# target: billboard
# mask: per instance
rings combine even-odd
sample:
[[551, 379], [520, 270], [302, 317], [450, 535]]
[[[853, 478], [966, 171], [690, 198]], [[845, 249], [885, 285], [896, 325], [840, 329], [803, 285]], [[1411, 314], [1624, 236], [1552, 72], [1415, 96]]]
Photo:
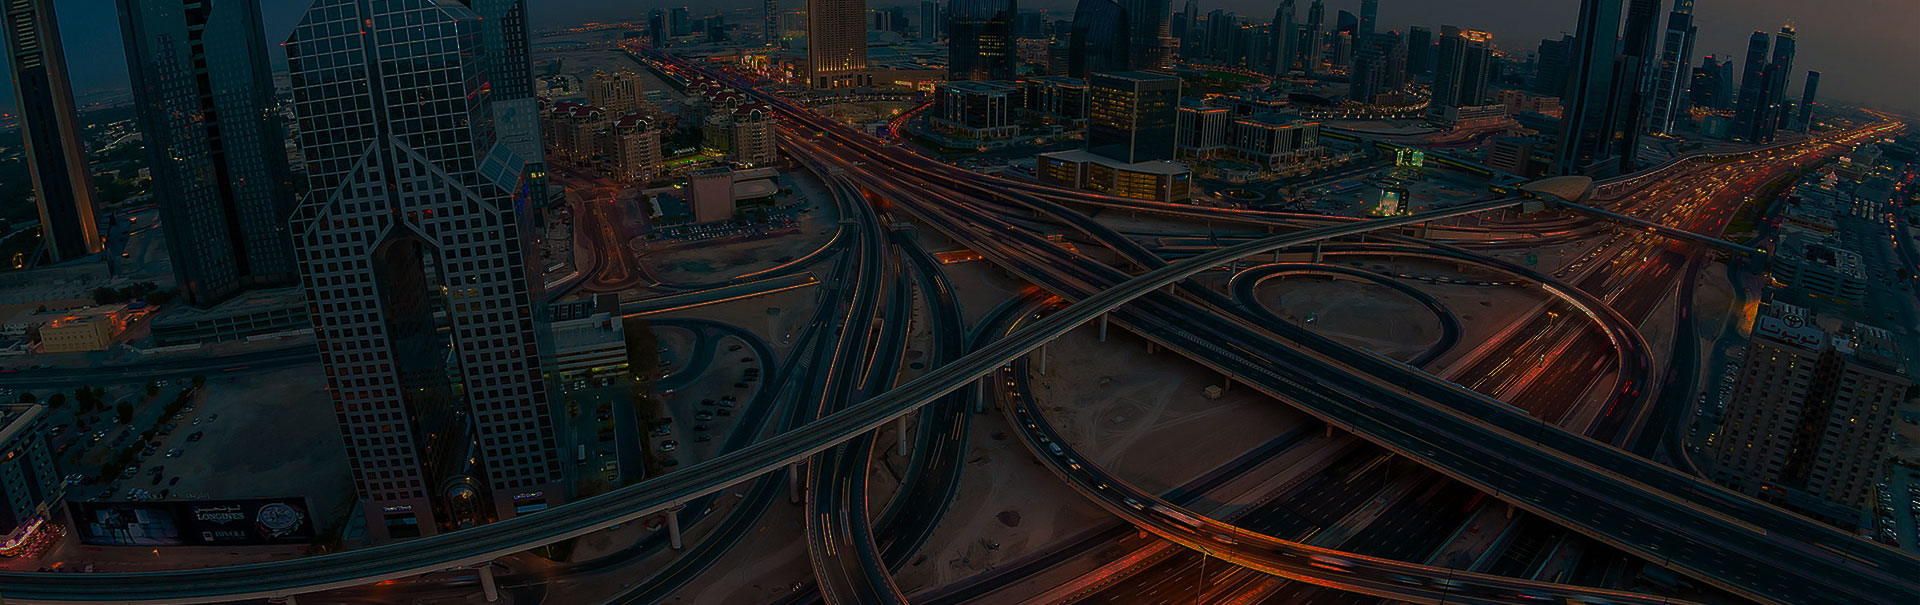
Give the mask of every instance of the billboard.
[[158, 502], [70, 502], [69, 506], [75, 529], [83, 544], [119, 546], [212, 546], [306, 544], [315, 537], [312, 522], [304, 497]]

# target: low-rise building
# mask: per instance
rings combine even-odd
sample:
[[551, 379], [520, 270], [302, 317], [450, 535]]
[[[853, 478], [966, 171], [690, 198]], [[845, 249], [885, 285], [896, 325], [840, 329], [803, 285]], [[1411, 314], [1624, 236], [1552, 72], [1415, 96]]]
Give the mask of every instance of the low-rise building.
[[935, 114], [931, 120], [937, 130], [963, 138], [977, 140], [996, 140], [1010, 138], [1019, 135], [1018, 125], [1014, 123], [1014, 112], [1020, 105], [1019, 98], [1020, 90], [1011, 83], [996, 81], [962, 81], [945, 83], [937, 88]]
[[1191, 172], [1184, 163], [1169, 161], [1151, 161], [1127, 164], [1084, 149], [1040, 154], [1036, 159], [1036, 176], [1043, 183], [1129, 198], [1166, 202], [1190, 200]]
[[1229, 139], [1232, 110], [1225, 107], [1208, 106], [1194, 99], [1186, 99], [1178, 109], [1176, 139], [1176, 157], [1185, 160], [1200, 160], [1220, 157], [1230, 152]]
[[627, 183], [647, 183], [659, 178], [659, 169], [662, 161], [661, 134], [649, 117], [638, 114], [630, 114], [613, 122], [608, 129], [601, 132], [602, 150], [601, 156], [605, 161], [604, 170], [616, 180]]
[[1024, 112], [1037, 118], [1043, 123], [1076, 130], [1086, 127], [1088, 112], [1088, 87], [1085, 79], [1062, 76], [1043, 76], [1024, 79]]
[[1447, 106], [1438, 108], [1430, 114], [1430, 120], [1439, 125], [1459, 129], [1476, 129], [1497, 126], [1508, 121], [1507, 107], [1503, 105], [1485, 105], [1481, 106]]
[[686, 197], [692, 209], [694, 223], [709, 223], [733, 220], [740, 202], [759, 199], [771, 199], [779, 193], [779, 186], [774, 181], [779, 174], [772, 169], [736, 170], [724, 168], [716, 168], [696, 172], [689, 176]]
[[596, 376], [606, 376], [627, 370], [629, 358], [625, 340], [623, 318], [617, 314], [598, 313], [584, 318], [556, 321], [548, 324], [553, 346], [554, 372], [563, 381], [583, 380], [591, 373]]
[[1297, 120], [1287, 116], [1269, 113], [1241, 117], [1232, 121], [1231, 144], [1236, 159], [1259, 166], [1264, 171], [1275, 172], [1316, 163], [1325, 156], [1325, 147], [1320, 144], [1320, 123]]
[[[1, 544], [18, 547], [30, 541], [32, 533], [43, 527], [61, 498], [62, 479], [54, 465], [54, 458], [47, 443], [48, 419], [46, 406], [38, 404], [0, 404], [0, 534], [7, 536]], [[0, 556], [16, 555], [0, 546]]]
[[161, 312], [148, 324], [156, 346], [170, 346], [200, 343], [241, 340], [254, 336], [311, 329], [302, 288], [294, 288], [250, 291], [210, 308], [198, 308], [178, 304]]
[[1796, 288], [1814, 296], [1849, 304], [1861, 304], [1865, 299], [1869, 286], [1863, 258], [1858, 252], [1840, 246], [1836, 240], [1812, 232], [1796, 229], [1785, 229], [1771, 257], [1771, 274], [1774, 280], [1786, 286]]

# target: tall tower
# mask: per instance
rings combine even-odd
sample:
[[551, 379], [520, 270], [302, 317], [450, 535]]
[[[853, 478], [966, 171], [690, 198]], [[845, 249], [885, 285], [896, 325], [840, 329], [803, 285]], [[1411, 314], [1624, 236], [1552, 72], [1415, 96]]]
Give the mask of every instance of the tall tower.
[[1768, 88], [1767, 54], [1770, 47], [1770, 39], [1765, 32], [1757, 31], [1751, 34], [1736, 104], [1736, 111], [1732, 129], [1733, 138], [1747, 141], [1758, 142], [1761, 135], [1759, 125], [1767, 104], [1766, 95]]
[[482, 43], [487, 51], [487, 70], [492, 87], [492, 105], [498, 138], [527, 163], [528, 179], [537, 186], [544, 182], [544, 145], [540, 127], [540, 107], [534, 93], [534, 80], [530, 59], [530, 39], [526, 5], [527, 0], [455, 0], [463, 3], [481, 18]]
[[1275, 15], [1271, 24], [1270, 35], [1271, 53], [1274, 57], [1271, 76], [1278, 78], [1285, 77], [1295, 65], [1298, 48], [1298, 39], [1296, 21], [1296, 9], [1294, 0], [1282, 0], [1276, 9]]
[[1796, 32], [1790, 24], [1781, 28], [1774, 41], [1772, 62], [1768, 65], [1768, 81], [1766, 114], [1758, 121], [1758, 125], [1764, 128], [1764, 138], [1771, 142], [1776, 131], [1785, 127], [1790, 107], [1787, 101], [1787, 92], [1796, 52]]
[[496, 133], [484, 19], [466, 7], [443, 0], [315, 0], [286, 43], [301, 148], [309, 165], [309, 190], [290, 220], [311, 316], [371, 537], [377, 541], [432, 534], [539, 510], [562, 501], [563, 484], [535, 320], [543, 297], [530, 267], [531, 250], [524, 162]]
[[807, 0], [807, 14], [809, 83], [812, 88], [833, 88], [856, 87], [865, 83], [867, 63], [866, 27], [866, 0]]
[[1069, 32], [1069, 52], [1068, 75], [1075, 78], [1084, 78], [1093, 73], [1128, 71], [1131, 58], [1126, 11], [1113, 0], [1079, 0]]
[[1356, 36], [1358, 43], [1362, 45], [1368, 44], [1376, 31], [1379, 0], [1362, 0]]
[[1802, 132], [1811, 132], [1811, 119], [1817, 96], [1817, 91], [1820, 83], [1821, 71], [1809, 71], [1803, 87], [1802, 100], [1799, 109], [1798, 126]]
[[277, 113], [258, 0], [118, 0], [125, 52], [135, 95], [136, 115], [144, 136], [149, 168], [178, 285], [186, 301], [204, 307], [220, 303], [250, 287], [291, 285], [299, 280], [286, 223], [292, 209], [291, 178], [284, 147], [285, 135]]
[[104, 245], [96, 223], [93, 188], [83, 147], [83, 132], [77, 117], [52, 0], [6, 0], [0, 7], [0, 27], [4, 27], [8, 64], [19, 106], [27, 162], [36, 198], [45, 249], [50, 260], [57, 263], [99, 253]]
[[1652, 84], [1652, 103], [1649, 113], [1649, 131], [1659, 133], [1671, 133], [1678, 124], [1683, 111], [1695, 35], [1698, 29], [1691, 22], [1692, 0], [1678, 0], [1668, 18], [1661, 53]]
[[1309, 7], [1304, 43], [1301, 50], [1301, 62], [1306, 73], [1311, 75], [1319, 72], [1325, 48], [1325, 8], [1323, 0], [1315, 0]]
[[1554, 166], [1557, 173], [1565, 175], [1585, 173], [1597, 162], [1608, 157], [1612, 150], [1612, 133], [1616, 120], [1617, 87], [1621, 81], [1615, 49], [1621, 18], [1621, 0], [1582, 0], [1578, 26], [1572, 56], [1572, 82], [1562, 104], [1564, 114]]
[[1627, 173], [1636, 169], [1639, 136], [1645, 129], [1652, 85], [1661, 0], [1629, 0], [1621, 41], [1621, 57], [1616, 66], [1622, 78], [1615, 83], [1617, 89], [1616, 112], [1613, 136], [1617, 139], [1615, 148], [1619, 162], [1618, 172]]
[[1016, 62], [1015, 17], [1018, 13], [1017, 0], [953, 0], [949, 6], [949, 80], [1010, 80], [1014, 78]]
[[1171, 58], [1167, 45], [1170, 32], [1169, 18], [1172, 0], [1121, 0], [1121, 5], [1126, 10], [1128, 19], [1130, 44], [1133, 55], [1132, 63], [1136, 69], [1161, 69], [1167, 66]]
[[780, 39], [778, 26], [779, 0], [765, 0], [763, 5], [764, 39], [768, 46], [777, 46]]

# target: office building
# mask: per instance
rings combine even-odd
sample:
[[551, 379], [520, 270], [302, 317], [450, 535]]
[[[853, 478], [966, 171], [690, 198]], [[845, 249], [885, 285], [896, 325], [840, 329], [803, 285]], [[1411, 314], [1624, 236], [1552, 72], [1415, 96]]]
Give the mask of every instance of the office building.
[[1484, 162], [1487, 167], [1507, 173], [1525, 177], [1538, 175], [1539, 170], [1533, 158], [1536, 142], [1528, 137], [1495, 137], [1490, 141]]
[[1126, 10], [1130, 47], [1132, 55], [1131, 64], [1135, 69], [1160, 69], [1169, 65], [1171, 58], [1166, 42], [1169, 32], [1170, 0], [1120, 0], [1121, 6]]
[[1270, 47], [1269, 52], [1272, 57], [1268, 72], [1272, 77], [1279, 78], [1287, 76], [1297, 63], [1299, 50], [1297, 16], [1294, 0], [1282, 0], [1278, 6], [1270, 26], [1268, 41]]
[[600, 135], [602, 154], [606, 162], [605, 171], [619, 182], [646, 184], [658, 179], [662, 160], [661, 133], [648, 117], [638, 114], [629, 114], [612, 122]]
[[197, 307], [211, 307], [250, 288], [292, 286], [298, 279], [287, 222], [293, 202], [283, 127], [273, 109], [275, 98], [257, 0], [206, 2], [199, 0], [119, 0], [127, 62], [133, 86], [137, 121], [143, 134], [155, 200], [160, 209], [171, 261], [182, 298]]
[[1323, 0], [1315, 0], [1309, 7], [1303, 45], [1301, 49], [1301, 61], [1304, 71], [1308, 74], [1317, 74], [1321, 69], [1325, 51], [1325, 8]]
[[1262, 171], [1275, 172], [1313, 164], [1325, 155], [1325, 149], [1320, 143], [1320, 123], [1302, 121], [1278, 114], [1258, 114], [1234, 119], [1230, 131], [1230, 145], [1236, 159], [1259, 167]]
[[1086, 141], [1088, 151], [1127, 164], [1172, 159], [1181, 86], [1181, 79], [1171, 75], [1136, 71], [1091, 74], [1088, 79], [1089, 93], [1089, 122]]
[[665, 47], [667, 31], [666, 18], [665, 12], [659, 9], [653, 9], [648, 15], [648, 38], [650, 46], [657, 49]]
[[1755, 31], [1750, 37], [1735, 110], [1732, 132], [1733, 138], [1746, 141], [1761, 142], [1763, 116], [1766, 112], [1768, 84], [1767, 55], [1771, 42], [1765, 32]]
[[[1169, 29], [1171, 38], [1179, 42], [1180, 55], [1183, 60], [1192, 61], [1204, 53], [1203, 44], [1205, 33], [1201, 24], [1201, 14], [1197, 0], [1187, 0], [1183, 10], [1177, 16], [1178, 24], [1171, 24]], [[1131, 5], [1123, 4], [1128, 9], [1129, 19], [1133, 16]], [[1128, 34], [1131, 40], [1131, 28]]]
[[1811, 132], [1813, 110], [1816, 104], [1817, 92], [1820, 83], [1821, 71], [1809, 71], [1803, 87], [1802, 100], [1799, 107], [1799, 114], [1797, 123], [1803, 132]]
[[544, 295], [529, 265], [531, 230], [523, 159], [495, 135], [481, 16], [462, 6], [433, 0], [388, 0], [376, 6], [354, 0], [317, 0], [299, 21], [286, 44], [294, 105], [311, 188], [291, 221], [309, 309], [371, 540], [379, 542], [446, 531], [541, 510], [562, 501], [564, 493], [542, 350], [534, 331]]
[[930, 42], [935, 40], [944, 33], [946, 24], [940, 4], [932, 0], [921, 0], [919, 7], [919, 14], [918, 37], [922, 42]]
[[576, 319], [556, 319], [547, 325], [554, 345], [554, 374], [563, 382], [613, 377], [626, 372], [629, 365], [629, 356], [624, 333], [625, 319], [617, 313], [602, 312]]
[[1767, 84], [1765, 113], [1756, 121], [1762, 132], [1761, 139], [1771, 142], [1777, 131], [1786, 127], [1791, 104], [1787, 96], [1789, 81], [1796, 53], [1796, 33], [1792, 25], [1786, 25], [1775, 35], [1772, 60], [1767, 67]]
[[95, 196], [84, 147], [84, 131], [78, 120], [52, 0], [6, 0], [0, 7], [0, 27], [4, 27], [6, 53], [20, 113], [21, 134], [25, 145], [27, 164], [37, 206], [47, 259], [56, 264], [100, 253], [105, 245], [96, 221]]
[[1024, 79], [1024, 111], [1036, 117], [1045, 124], [1059, 125], [1076, 130], [1085, 128], [1088, 106], [1088, 89], [1085, 79], [1059, 76], [1042, 76]]
[[1621, 17], [1620, 0], [1582, 0], [1578, 28], [1571, 57], [1571, 83], [1562, 104], [1564, 116], [1553, 168], [1557, 174], [1588, 174], [1613, 154], [1613, 130], [1616, 123], [1616, 88], [1620, 83], [1616, 57], [1616, 39]]
[[670, 32], [673, 37], [685, 36], [693, 33], [694, 25], [690, 17], [688, 6], [670, 8]]
[[1408, 73], [1413, 76], [1426, 76], [1434, 73], [1437, 59], [1437, 50], [1432, 30], [1424, 26], [1411, 26], [1407, 35], [1408, 59]]
[[1575, 46], [1573, 37], [1564, 35], [1559, 39], [1543, 39], [1538, 46], [1535, 71], [1530, 87], [1531, 91], [1539, 95], [1559, 97], [1567, 94], [1570, 75], [1569, 67], [1572, 62], [1572, 53]]
[[1399, 90], [1405, 83], [1408, 50], [1404, 44], [1406, 39], [1396, 33], [1374, 35], [1357, 54], [1350, 78], [1349, 99], [1363, 103], [1372, 103], [1379, 97]]
[[1367, 44], [1376, 33], [1379, 0], [1361, 0], [1361, 11], [1357, 22], [1356, 39], [1360, 44]]
[[780, 38], [778, 21], [779, 15], [779, 0], [763, 0], [763, 32], [764, 40], [770, 45], [775, 45]]
[[1676, 0], [1673, 11], [1669, 14], [1660, 56], [1653, 75], [1651, 101], [1649, 112], [1649, 131], [1657, 133], [1671, 133], [1683, 119], [1687, 101], [1686, 88], [1689, 83], [1694, 39], [1698, 31], [1691, 21], [1692, 0]]
[[809, 86], [813, 88], [841, 88], [871, 85], [871, 76], [867, 73], [866, 0], [809, 0], [807, 14]]
[[1128, 164], [1083, 149], [1039, 154], [1036, 158], [1036, 177], [1040, 183], [1084, 190], [1113, 196], [1164, 202], [1185, 201], [1191, 199], [1191, 172], [1184, 163], [1158, 160]]
[[1212, 159], [1226, 154], [1229, 150], [1229, 132], [1234, 118], [1231, 108], [1206, 105], [1196, 99], [1184, 99], [1177, 112], [1176, 155], [1179, 160], [1199, 160]]
[[953, 0], [949, 3], [948, 80], [1012, 80], [1016, 74], [1015, 17], [1018, 13], [1016, 0]]
[[1470, 30], [1461, 30], [1452, 26], [1443, 26], [1439, 43], [1429, 116], [1441, 116], [1451, 108], [1483, 106], [1485, 102], [1492, 66], [1490, 33]]
[[1129, 70], [1132, 55], [1126, 11], [1114, 0], [1079, 0], [1069, 34], [1068, 75], [1074, 78], [1085, 78], [1091, 73], [1103, 73]]
[[540, 105], [535, 95], [526, 4], [529, 0], [456, 0], [470, 8], [481, 20], [481, 43], [486, 50], [486, 65], [491, 87], [492, 126], [499, 141], [507, 146], [526, 163], [527, 179], [536, 187], [544, 186], [544, 153], [540, 121]]
[[963, 138], [979, 140], [996, 140], [1010, 138], [1020, 133], [1014, 118], [1019, 105], [1021, 89], [1013, 83], [1004, 81], [962, 81], [945, 83], [938, 88], [936, 113], [930, 120], [938, 130]]
[[1216, 9], [1208, 14], [1206, 21], [1205, 36], [1206, 45], [1205, 60], [1220, 65], [1233, 65], [1237, 63], [1233, 50], [1236, 31], [1239, 27], [1238, 18], [1231, 12]]
[[62, 479], [54, 465], [54, 456], [48, 446], [49, 416], [46, 406], [38, 404], [0, 404], [0, 535], [4, 535], [9, 543], [24, 539], [53, 513], [50, 506], [60, 499]]
[[1803, 308], [1775, 302], [1763, 307], [1754, 322], [1743, 362], [1725, 402], [1725, 414], [1713, 445], [1712, 478], [1732, 489], [1792, 508], [1827, 522], [1850, 528], [1869, 526], [1865, 521], [1888, 452], [1896, 406], [1903, 402], [1912, 382], [1903, 372], [1900, 354], [1890, 334], [1881, 328], [1820, 318]]
[[1657, 57], [1656, 45], [1659, 41], [1659, 11], [1662, 0], [1629, 0], [1621, 37], [1620, 55], [1615, 64], [1618, 75], [1615, 80], [1616, 94], [1613, 128], [1618, 173], [1630, 173], [1636, 169], [1640, 134], [1646, 131], [1652, 85], [1651, 81]]
[[1787, 229], [1780, 237], [1770, 264], [1770, 274], [1773, 281], [1797, 289], [1815, 297], [1853, 305], [1865, 303], [1869, 290], [1869, 277], [1863, 257], [1856, 251], [1843, 247], [1832, 237], [1801, 229]]

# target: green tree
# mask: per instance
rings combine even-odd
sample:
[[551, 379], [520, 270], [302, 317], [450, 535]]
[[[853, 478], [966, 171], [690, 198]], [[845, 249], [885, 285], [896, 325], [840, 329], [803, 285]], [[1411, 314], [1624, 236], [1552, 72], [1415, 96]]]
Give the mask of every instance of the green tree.
[[149, 381], [145, 386], [145, 391], [147, 398], [151, 399], [158, 396], [161, 390], [157, 382]]
[[16, 400], [21, 403], [35, 403], [37, 400], [37, 396], [31, 392], [22, 392]]
[[47, 401], [47, 405], [52, 409], [58, 409], [64, 406], [67, 399], [66, 394], [57, 392], [50, 395]]
[[207, 378], [205, 375], [197, 374], [191, 377], [192, 386], [197, 389], [202, 387], [207, 383]]
[[134, 412], [133, 406], [129, 402], [121, 401], [115, 408], [116, 416], [121, 424], [127, 424], [131, 422], [133, 418]]

